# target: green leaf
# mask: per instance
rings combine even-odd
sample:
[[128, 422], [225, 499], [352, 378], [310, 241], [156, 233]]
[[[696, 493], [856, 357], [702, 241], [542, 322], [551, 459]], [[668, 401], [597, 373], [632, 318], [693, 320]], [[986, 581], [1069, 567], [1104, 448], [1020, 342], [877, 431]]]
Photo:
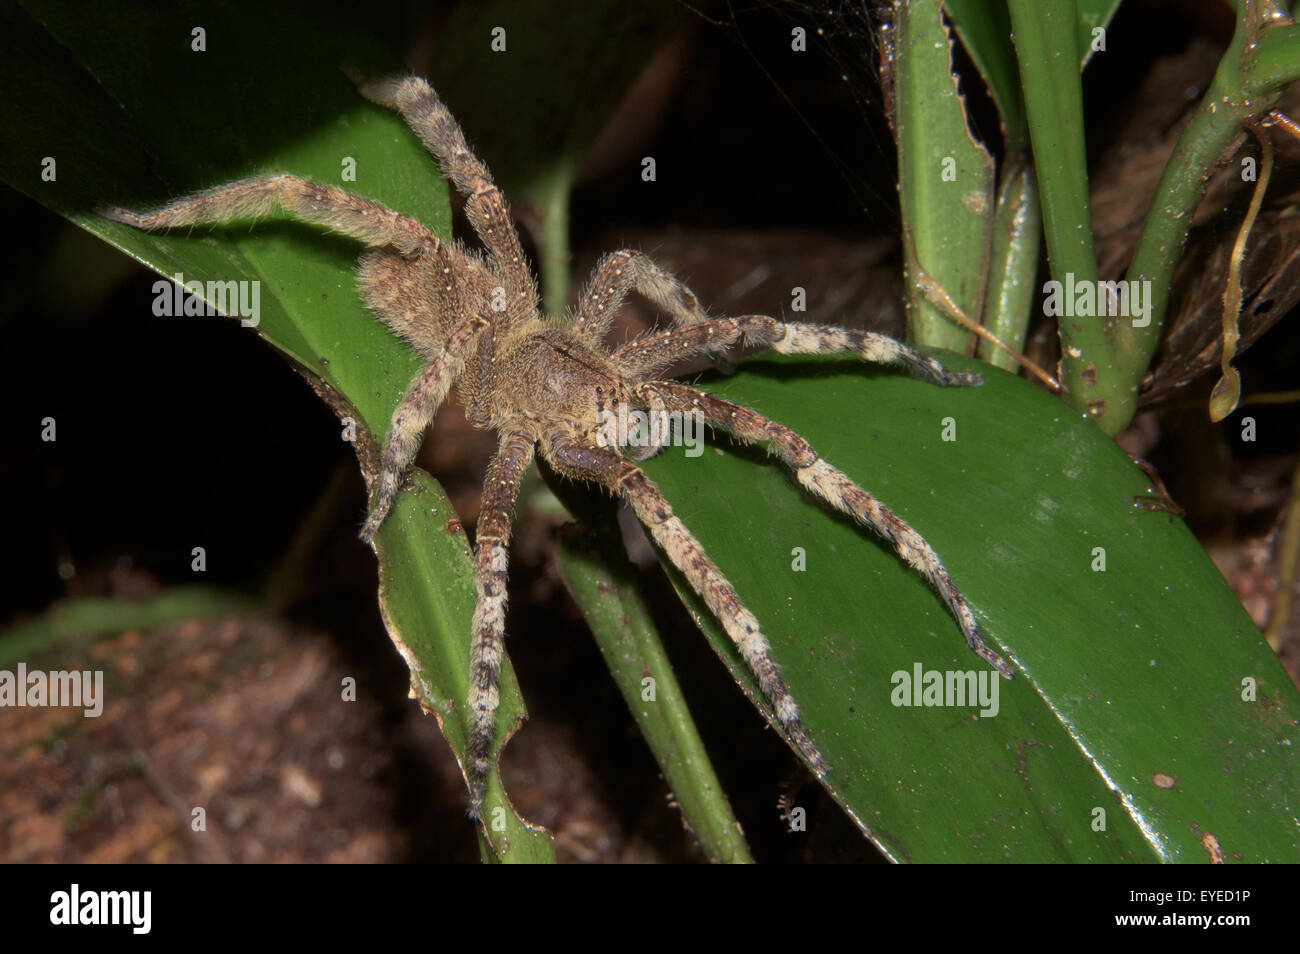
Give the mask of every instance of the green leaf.
[[[284, 171], [342, 186], [420, 220], [445, 239], [451, 238], [448, 193], [436, 165], [398, 116], [364, 102], [338, 68], [345, 60], [400, 73], [402, 68], [376, 40], [378, 11], [321, 8], [310, 21], [270, 8], [259, 8], [259, 29], [249, 30], [247, 10], [198, 4], [91, 6], [45, 3], [0, 12], [12, 48], [0, 73], [2, 127], [24, 131], [0, 156], [0, 174], [6, 182], [114, 244], [164, 276], [183, 273], [187, 281], [260, 281], [258, 334], [291, 359], [340, 414], [357, 420], [359, 451], [372, 454], [420, 360], [363, 308], [354, 286], [358, 244], [299, 223], [269, 221], [166, 234], [147, 234], [98, 218], [91, 210], [101, 202], [138, 207], [242, 176]], [[379, 535], [381, 606], [389, 632], [408, 664], [422, 705], [436, 714], [458, 759], [462, 757], [474, 575], [464, 538], [445, 529], [453, 511], [435, 482], [418, 471]], [[551, 838], [513, 813], [493, 773], [484, 814], [503, 822], [502, 830], [490, 825], [486, 854], [497, 860], [552, 860]], [[503, 744], [525, 712], [509, 666], [503, 670], [498, 744]], [[44, 156], [56, 159], [57, 179], [47, 183], [40, 176]], [[192, 51], [192, 29], [206, 30], [206, 52]], [[196, 319], [159, 317], [159, 334], [166, 334], [167, 322]], [[341, 177], [355, 159], [356, 181]]]
[[1028, 147], [1028, 135], [1020, 86], [1018, 67], [1012, 42], [1010, 16], [1004, 0], [944, 0], [944, 7], [965, 48], [979, 71], [998, 110], [1007, 142], [1007, 152], [1019, 151]]
[[[1028, 134], [1021, 91], [1019, 69], [1012, 40], [1012, 28], [1006, 0], [944, 0], [944, 6], [966, 49], [985, 82], [1001, 116], [1010, 154], [1028, 146]], [[1094, 56], [1094, 29], [1106, 29], [1119, 7], [1121, 0], [1076, 0], [1077, 31], [1081, 69]]]
[[[455, 520], [455, 512], [437, 482], [417, 468], [376, 538], [381, 564], [379, 604], [389, 634], [411, 670], [413, 692], [427, 712], [433, 714], [461, 764], [469, 736], [464, 716], [469, 684], [469, 661], [475, 603], [474, 571], [469, 545]], [[514, 811], [502, 787], [497, 766], [493, 766], [483, 808], [490, 840], [485, 849], [486, 860], [527, 863], [554, 861], [550, 833], [521, 819]], [[510, 660], [505, 657], [499, 684], [500, 705], [497, 716], [497, 746], [504, 746], [527, 716]]]
[[[922, 669], [986, 672], [935, 595], [887, 546], [803, 493], [786, 470], [756, 450], [712, 447], [693, 460], [674, 448], [647, 463], [647, 470], [765, 628], [811, 732], [832, 766], [826, 788], [890, 858], [913, 861], [1209, 861], [1203, 838], [1213, 835], [1230, 861], [1294, 860], [1298, 848], [1297, 693], [1230, 590], [1185, 526], [1168, 514], [1135, 508], [1132, 498], [1147, 496], [1148, 480], [1114, 444], [1051, 397], [1009, 374], [982, 367], [989, 380], [980, 388], [946, 389], [848, 361], [756, 359], [708, 390], [751, 406], [789, 426], [929, 540], [979, 617], [988, 641], [1019, 668], [1016, 680], [1000, 683], [998, 714], [977, 719], [977, 708], [894, 706], [892, 675]], [[676, 578], [703, 629], [742, 687], [753, 696], [754, 683], [717, 623]], [[1254, 680], [1258, 701], [1243, 701], [1243, 680]], [[793, 570], [795, 547], [806, 550], [807, 570]], [[955, 368], [981, 367], [947, 354]], [[1098, 547], [1105, 550], [1105, 571], [1096, 571]], [[956, 440], [941, 439], [949, 417]], [[1106, 830], [1093, 830], [1100, 810]]]
[[0, 668], [8, 668], [19, 662], [50, 651], [64, 643], [79, 639], [90, 639], [119, 634], [130, 629], [153, 629], [175, 621], [203, 618], [227, 618], [257, 612], [256, 604], [240, 594], [194, 585], [169, 588], [153, 596], [132, 600], [113, 597], [71, 597], [55, 603], [39, 616], [14, 625], [0, 633]]
[[1096, 53], [1102, 52], [1094, 48], [1098, 37], [1094, 32], [1099, 29], [1106, 30], [1119, 8], [1121, 0], [1075, 0], [1078, 23], [1078, 30], [1080, 61], [1081, 68], [1085, 67]]
[[[984, 147], [973, 139], [967, 126], [964, 102], [951, 67], [952, 42], [942, 18], [940, 0], [905, 0], [898, 8], [895, 79], [896, 133], [907, 274], [915, 275], [918, 266], [943, 288], [968, 316], [981, 316], [986, 288], [994, 197], [992, 160]], [[908, 282], [909, 337], [921, 344], [965, 352], [972, 335], [925, 299], [913, 280]]]

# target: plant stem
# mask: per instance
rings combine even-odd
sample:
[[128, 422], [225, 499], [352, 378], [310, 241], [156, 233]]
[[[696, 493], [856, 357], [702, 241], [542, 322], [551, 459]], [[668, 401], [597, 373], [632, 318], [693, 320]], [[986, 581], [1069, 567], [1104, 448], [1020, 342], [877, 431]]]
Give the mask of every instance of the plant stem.
[[575, 166], [562, 155], [540, 179], [535, 193], [541, 200], [542, 223], [538, 239], [539, 271], [541, 276], [543, 311], [551, 315], [561, 315], [567, 307], [571, 277], [570, 256], [570, 204]]
[[[606, 524], [585, 534], [572, 524], [562, 532], [559, 559], [565, 583], [584, 613], [607, 664], [692, 831], [713, 860], [728, 863], [752, 863], [744, 836], [730, 809], [637, 584], [635, 573], [615, 532]], [[647, 678], [652, 679], [653, 697], [647, 702]]]
[[[1004, 165], [993, 223], [989, 294], [986, 303], [983, 323], [1000, 341], [1023, 353], [1032, 306], [1036, 302], [1035, 283], [1038, 268], [1041, 224], [1039, 197], [1032, 167], [1025, 157], [1016, 157]], [[980, 341], [978, 357], [998, 367], [1014, 372], [1018, 370], [1016, 363], [1009, 355], [987, 341]]]
[[[1048, 257], [1053, 280], [1096, 288], [1098, 269], [1091, 228], [1083, 121], [1082, 91], [1078, 55], [1078, 17], [1075, 2], [1043, 4], [1036, 0], [1008, 0], [1041, 202]], [[1109, 353], [1103, 327], [1095, 316], [1073, 316], [1067, 306], [1059, 317], [1062, 352], [1060, 380], [1066, 399], [1089, 416], [1100, 416], [1107, 410], [1118, 384], [1106, 361]]]
[[1210, 88], [1178, 142], [1160, 180], [1126, 279], [1149, 282], [1150, 320], [1140, 327], [1130, 322], [1118, 323], [1114, 335], [1116, 373], [1127, 383], [1119, 402], [1110, 409], [1103, 429], [1115, 434], [1128, 424], [1136, 408], [1138, 384], [1146, 370], [1157, 345], [1170, 294], [1174, 269], [1181, 257], [1187, 238], [1192, 214], [1201, 197], [1204, 183], [1221, 157], [1242, 134], [1242, 125], [1271, 110], [1284, 87], [1300, 77], [1300, 27], [1289, 23], [1262, 30], [1253, 48], [1253, 66], [1248, 74], [1241, 70], [1249, 27], [1247, 12], [1253, 4], [1243, 2], [1234, 41], [1220, 64]]

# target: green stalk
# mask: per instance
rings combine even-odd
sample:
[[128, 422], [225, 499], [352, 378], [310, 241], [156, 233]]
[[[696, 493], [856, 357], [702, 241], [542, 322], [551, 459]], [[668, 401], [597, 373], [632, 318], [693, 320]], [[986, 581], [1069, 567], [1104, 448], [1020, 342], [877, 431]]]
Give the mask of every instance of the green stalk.
[[570, 256], [570, 202], [576, 165], [564, 155], [552, 164], [550, 170], [540, 176], [535, 190], [531, 190], [540, 200], [542, 219], [538, 240], [539, 270], [541, 279], [543, 310], [547, 315], [562, 315], [567, 307], [571, 279]]
[[1204, 183], [1220, 159], [1241, 133], [1243, 126], [1271, 110], [1284, 87], [1300, 78], [1300, 27], [1290, 23], [1263, 30], [1253, 45], [1248, 38], [1254, 29], [1248, 18], [1255, 4], [1243, 2], [1232, 44], [1220, 64], [1212, 85], [1179, 140], [1161, 178], [1126, 279], [1149, 282], [1150, 322], [1141, 328], [1125, 321], [1115, 329], [1115, 369], [1126, 384], [1121, 400], [1111, 410], [1104, 429], [1114, 434], [1127, 425], [1136, 408], [1138, 385], [1157, 346], [1170, 295], [1173, 273], [1185, 247], [1192, 215], [1202, 195]]
[[[1006, 345], [1023, 353], [1032, 308], [1036, 299], [1035, 281], [1038, 267], [1041, 225], [1039, 198], [1032, 167], [1024, 157], [1016, 157], [1005, 165], [994, 217], [990, 269], [990, 291], [982, 323]], [[1016, 362], [1002, 350], [982, 339], [979, 345], [979, 358], [1008, 371], [1018, 371]]]
[[[1074, 1], [1044, 4], [1037, 0], [1008, 0], [1041, 202], [1044, 229], [1052, 277], [1055, 281], [1096, 284], [1099, 276], [1091, 226], [1083, 122], [1082, 90], [1078, 56], [1078, 15]], [[1065, 398], [1093, 418], [1104, 415], [1123, 387], [1108, 365], [1109, 350], [1103, 326], [1096, 317], [1059, 315], [1062, 344], [1061, 382]]]
[[[752, 863], [744, 836], [729, 807], [639, 589], [634, 571], [611, 524], [584, 534], [571, 524], [562, 532], [559, 559], [563, 577], [592, 630], [608, 666], [692, 831], [712, 860], [728, 863]], [[647, 676], [654, 680], [654, 699], [645, 699]]]

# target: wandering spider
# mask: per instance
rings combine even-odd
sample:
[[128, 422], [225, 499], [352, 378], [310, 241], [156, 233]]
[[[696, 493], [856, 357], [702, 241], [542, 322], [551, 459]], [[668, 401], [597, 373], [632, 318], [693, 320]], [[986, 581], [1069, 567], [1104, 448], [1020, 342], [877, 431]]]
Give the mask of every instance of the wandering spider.
[[[413, 76], [360, 83], [361, 95], [400, 113], [465, 198], [465, 214], [487, 254], [439, 241], [422, 223], [335, 187], [286, 174], [240, 180], [196, 193], [144, 214], [110, 207], [101, 214], [141, 229], [159, 229], [264, 216], [278, 206], [292, 217], [343, 233], [373, 248], [360, 259], [359, 284], [365, 305], [427, 360], [393, 415], [361, 537], [371, 542], [389, 512], [426, 430], [453, 384], [473, 425], [498, 432], [499, 448], [487, 468], [475, 546], [477, 605], [474, 613], [468, 715], [470, 739], [463, 766], [472, 816], [480, 816], [493, 750], [505, 618], [507, 551], [515, 499], [535, 452], [568, 478], [594, 481], [623, 498], [722, 624], [765, 693], [788, 739], [820, 778], [828, 771], [754, 617], [633, 457], [646, 456], [623, 441], [611, 447], [601, 425], [622, 406], [645, 412], [691, 413], [744, 442], [769, 442], [806, 489], [891, 541], [900, 556], [932, 585], [957, 621], [970, 647], [1008, 679], [1012, 668], [984, 644], [971, 609], [926, 541], [907, 524], [817, 454], [800, 435], [748, 408], [661, 376], [679, 360], [744, 342], [788, 354], [855, 352], [868, 362], [900, 364], [940, 386], [978, 385], [980, 375], [945, 371], [938, 362], [880, 334], [775, 320], [766, 316], [708, 318], [691, 290], [638, 251], [621, 250], [603, 257], [573, 312], [558, 321], [541, 316], [535, 284], [505, 202], [484, 164], [471, 153], [459, 125], [425, 80]], [[615, 346], [605, 340], [611, 320], [629, 292], [637, 292], [674, 319], [674, 326]]]

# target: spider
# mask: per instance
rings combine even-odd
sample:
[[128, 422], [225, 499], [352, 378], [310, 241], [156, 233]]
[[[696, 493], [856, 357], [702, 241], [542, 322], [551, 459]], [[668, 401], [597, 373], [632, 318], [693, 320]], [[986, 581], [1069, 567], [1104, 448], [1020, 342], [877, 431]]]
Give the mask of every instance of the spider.
[[[436, 412], [454, 385], [472, 425], [498, 433], [498, 448], [487, 468], [474, 549], [476, 586], [468, 699], [469, 742], [463, 764], [471, 817], [480, 818], [493, 750], [507, 595], [507, 556], [515, 498], [536, 453], [567, 478], [594, 482], [624, 500], [722, 625], [756, 678], [788, 740], [820, 779], [830, 768], [808, 732], [756, 619], [636, 461], [657, 449], [609, 443], [601, 425], [618, 409], [691, 414], [744, 442], [768, 442], [805, 489], [884, 537], [942, 598], [973, 650], [1008, 679], [1012, 667], [986, 647], [971, 609], [929, 544], [911, 527], [815, 452], [799, 434], [743, 406], [664, 377], [668, 368], [686, 357], [722, 350], [741, 342], [787, 354], [853, 352], [869, 362], [900, 365], [940, 386], [980, 385], [980, 374], [946, 371], [937, 361], [881, 334], [782, 321], [767, 316], [707, 317], [693, 291], [638, 250], [618, 250], [600, 260], [575, 309], [558, 321], [541, 316], [536, 285], [506, 204], [484, 164], [472, 153], [456, 120], [425, 79], [413, 76], [358, 82], [361, 96], [399, 112], [465, 199], [465, 214], [485, 251], [442, 242], [420, 222], [338, 188], [286, 174], [244, 179], [182, 197], [150, 213], [107, 207], [100, 214], [141, 229], [151, 230], [260, 217], [278, 207], [291, 217], [350, 236], [371, 248], [359, 261], [359, 290], [366, 307], [427, 360], [393, 414], [361, 537], [372, 545]], [[637, 292], [672, 318], [673, 325], [618, 345], [605, 340], [611, 320], [629, 292]]]

